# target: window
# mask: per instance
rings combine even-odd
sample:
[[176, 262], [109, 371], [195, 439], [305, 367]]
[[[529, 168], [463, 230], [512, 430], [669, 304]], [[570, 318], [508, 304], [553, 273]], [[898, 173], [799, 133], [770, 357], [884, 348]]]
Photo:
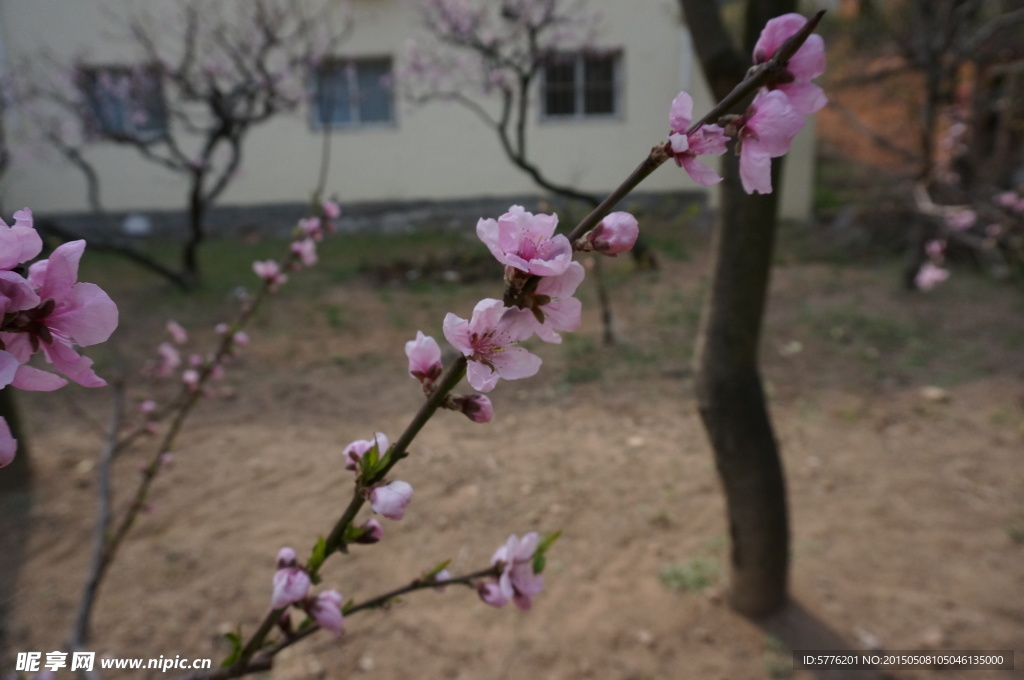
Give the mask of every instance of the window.
[[606, 53], [577, 53], [556, 55], [544, 66], [542, 88], [542, 114], [548, 118], [572, 118], [612, 116], [618, 114], [618, 75], [620, 68], [621, 52]]
[[148, 67], [113, 66], [84, 68], [80, 73], [80, 83], [86, 103], [87, 128], [93, 136], [144, 142], [149, 142], [164, 137], [167, 132], [167, 113], [158, 71]]
[[324, 62], [313, 72], [312, 123], [314, 127], [348, 126], [391, 123], [393, 119], [392, 62], [390, 57], [355, 59], [336, 59]]

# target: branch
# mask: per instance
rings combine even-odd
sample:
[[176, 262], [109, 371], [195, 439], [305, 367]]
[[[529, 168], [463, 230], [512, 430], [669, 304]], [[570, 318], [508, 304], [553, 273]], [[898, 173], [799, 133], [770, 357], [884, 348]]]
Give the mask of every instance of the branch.
[[79, 649], [89, 640], [89, 624], [98, 589], [102, 580], [104, 555], [108, 530], [111, 522], [111, 471], [113, 459], [118, 447], [117, 440], [123, 422], [125, 409], [125, 387], [123, 377], [119, 375], [112, 380], [112, 412], [111, 421], [99, 462], [97, 473], [97, 522], [94, 532], [92, 554], [82, 597], [80, 601], [69, 643], [70, 648]]

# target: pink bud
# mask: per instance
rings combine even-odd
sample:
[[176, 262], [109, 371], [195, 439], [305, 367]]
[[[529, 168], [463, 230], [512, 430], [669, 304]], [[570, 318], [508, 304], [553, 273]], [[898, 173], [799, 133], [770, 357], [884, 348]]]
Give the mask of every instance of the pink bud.
[[328, 590], [319, 594], [310, 608], [309, 613], [321, 628], [328, 631], [337, 636], [341, 635], [343, 626], [343, 616], [341, 612], [342, 596], [338, 591]]
[[409, 341], [405, 344], [405, 352], [409, 361], [408, 369], [411, 376], [417, 379], [423, 384], [432, 383], [440, 377], [443, 369], [440, 346], [432, 337], [423, 335], [422, 331], [417, 331], [416, 339]]
[[373, 511], [389, 519], [398, 520], [402, 519], [413, 495], [413, 487], [404, 481], [394, 481], [387, 485], [374, 487], [370, 493], [369, 498]]
[[332, 200], [327, 200], [322, 202], [322, 208], [325, 216], [329, 219], [337, 219], [341, 214], [341, 210], [339, 204]]
[[139, 406], [139, 411], [144, 414], [151, 414], [155, 412], [157, 408], [157, 405], [155, 401], [151, 399], [145, 399]]
[[446, 587], [446, 582], [451, 580], [451, 574], [447, 569], [443, 569], [436, 573], [433, 577], [434, 582], [438, 584], [434, 589], [438, 592], [443, 592], [447, 586]]
[[375, 518], [371, 518], [358, 527], [361, 532], [355, 542], [361, 544], [373, 544], [380, 541], [383, 535], [383, 529], [381, 524]]
[[346, 460], [345, 468], [351, 470], [357, 470], [363, 457], [376, 443], [379, 453], [383, 454], [389, 448], [389, 442], [387, 436], [378, 432], [375, 435], [373, 440], [357, 440], [352, 442], [344, 449], [343, 454]]
[[310, 577], [306, 572], [298, 568], [283, 568], [276, 572], [273, 579], [272, 609], [279, 609], [303, 599], [306, 595], [311, 585]]
[[224, 335], [228, 332], [229, 328], [228, 324], [222, 322], [215, 325], [215, 332], [220, 335]]
[[457, 397], [454, 400], [459, 410], [471, 420], [477, 423], [487, 423], [491, 421], [493, 417], [493, 408], [492, 403], [489, 398], [483, 395], [476, 394]]
[[187, 333], [183, 327], [175, 321], [171, 320], [167, 322], [167, 330], [171, 336], [172, 340], [179, 345], [186, 343], [188, 338]]
[[297, 563], [297, 555], [294, 549], [290, 547], [282, 547], [279, 551], [276, 560], [276, 564], [279, 569], [295, 566]]
[[584, 238], [591, 243], [593, 249], [604, 254], [611, 255], [629, 251], [634, 245], [639, 233], [637, 219], [630, 214], [625, 212], [614, 212], [605, 217], [596, 227], [587, 234]]
[[194, 391], [198, 389], [199, 381], [199, 373], [193, 369], [188, 369], [182, 373], [182, 381], [187, 385], [189, 389]]
[[233, 339], [234, 344], [242, 347], [250, 345], [250, 339], [248, 335], [243, 331], [239, 331], [234, 334]]

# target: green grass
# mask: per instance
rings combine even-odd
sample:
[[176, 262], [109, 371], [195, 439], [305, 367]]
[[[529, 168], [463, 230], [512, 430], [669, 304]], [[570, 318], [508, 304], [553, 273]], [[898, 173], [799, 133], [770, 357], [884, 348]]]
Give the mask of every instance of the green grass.
[[720, 573], [720, 566], [717, 560], [704, 557], [695, 557], [683, 563], [674, 563], [666, 565], [659, 574], [659, 579], [666, 588], [675, 592], [699, 592], [714, 584], [718, 580]]

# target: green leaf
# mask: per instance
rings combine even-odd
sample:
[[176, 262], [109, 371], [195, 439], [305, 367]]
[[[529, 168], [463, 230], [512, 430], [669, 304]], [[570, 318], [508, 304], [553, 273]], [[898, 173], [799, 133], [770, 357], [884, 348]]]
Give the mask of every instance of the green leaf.
[[443, 570], [451, 563], [451, 559], [447, 559], [437, 565], [423, 577], [426, 580], [431, 579]]
[[538, 574], [542, 573], [546, 565], [546, 558], [543, 553], [537, 552], [534, 557], [532, 566], [534, 574]]
[[563, 531], [559, 530], [545, 536], [541, 541], [536, 552], [539, 554], [544, 554], [560, 537]]
[[232, 647], [232, 651], [224, 660], [221, 664], [221, 667], [229, 667], [238, 661], [241, 656], [243, 649], [241, 637], [240, 632], [230, 632], [223, 635], [228, 640]]

